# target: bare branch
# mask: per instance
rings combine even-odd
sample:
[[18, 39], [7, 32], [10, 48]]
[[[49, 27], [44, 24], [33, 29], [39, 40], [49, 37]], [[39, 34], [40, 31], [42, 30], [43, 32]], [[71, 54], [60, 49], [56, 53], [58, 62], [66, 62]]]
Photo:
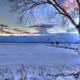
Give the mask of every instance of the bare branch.
[[[64, 8], [65, 3], [64, 5], [59, 3], [59, 0], [7, 0], [10, 4], [11, 2], [12, 7], [11, 11], [14, 12], [18, 12], [20, 14], [25, 15], [27, 12], [32, 10], [38, 6], [45, 4], [50, 4], [54, 7], [55, 7], [56, 10], [62, 15], [63, 15], [70, 20], [73, 25], [77, 28], [80, 26], [80, 20], [79, 21], [79, 24], [76, 23], [74, 19], [73, 19], [71, 15], [67, 10], [67, 9]], [[78, 6], [79, 12], [79, 19], [80, 19], [80, 4], [80, 0], [75, 0], [75, 3], [73, 4], [78, 3], [74, 6]], [[64, 0], [66, 1], [68, 0]], [[12, 4], [13, 4], [13, 5], [12, 6]], [[68, 6], [69, 6], [69, 5], [68, 4]]]
[[76, 26], [77, 26], [77, 25], [73, 19], [70, 15], [64, 8], [59, 5], [61, 4], [57, 4], [59, 3], [55, 0], [48, 0], [48, 2], [52, 4], [58, 11], [59, 13], [65, 16]]

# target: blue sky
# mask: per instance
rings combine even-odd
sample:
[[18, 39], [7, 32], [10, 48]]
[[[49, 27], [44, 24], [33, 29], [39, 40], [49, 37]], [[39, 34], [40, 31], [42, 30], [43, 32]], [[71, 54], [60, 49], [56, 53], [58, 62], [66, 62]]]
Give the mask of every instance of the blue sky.
[[[46, 5], [42, 6], [36, 7], [34, 11], [33, 10], [33, 15], [36, 17], [31, 17], [31, 15], [28, 15], [29, 20], [28, 21], [27, 23], [26, 20], [27, 19], [26, 14], [24, 20], [25, 25], [31, 25], [41, 23], [52, 23], [56, 24], [56, 23], [58, 19], [58, 24], [62, 22], [59, 21], [61, 21], [61, 17], [60, 16], [56, 16], [55, 18], [55, 13], [54, 15], [55, 9], [50, 5]], [[0, 6], [0, 23], [11, 25], [17, 25], [18, 26], [16, 17], [14, 15], [10, 14], [9, 9], [10, 8], [6, 6], [2, 6], [1, 8]], [[19, 24], [19, 26], [20, 26], [20, 25]]]
[[[48, 23], [55, 24], [57, 28], [58, 27], [60, 27], [65, 28], [66, 26], [64, 22], [64, 26], [62, 23], [61, 25], [63, 18], [64, 17], [58, 14], [58, 15], [55, 14], [56, 10], [52, 5], [44, 5], [36, 7], [32, 13], [34, 13], [32, 15], [28, 15], [28, 18], [25, 14], [24, 22], [25, 23], [21, 24], [16, 23], [18, 22], [16, 16], [17, 15], [10, 14], [9, 10], [11, 9], [7, 6], [4, 6], [0, 7], [0, 24], [4, 24], [9, 26], [10, 27], [17, 27], [15, 26], [20, 27], [26, 27], [30, 25], [33, 25], [43, 23]], [[59, 28], [60, 30], [64, 30], [65, 29], [61, 29]], [[33, 15], [34, 15], [34, 17], [30, 17]], [[57, 31], [59, 31], [58, 28], [57, 29]], [[53, 30], [54, 31], [52, 28], [51, 32]], [[25, 21], [28, 20], [28, 22]], [[62, 1], [64, 0], [59, 0]], [[0, 0], [1, 1], [3, 0]]]

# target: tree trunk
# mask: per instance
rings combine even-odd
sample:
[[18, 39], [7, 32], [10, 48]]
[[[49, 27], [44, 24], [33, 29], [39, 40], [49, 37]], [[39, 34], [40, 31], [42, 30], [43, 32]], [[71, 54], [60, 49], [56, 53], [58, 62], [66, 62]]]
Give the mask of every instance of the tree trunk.
[[80, 25], [78, 25], [74, 27], [78, 28], [77, 29], [80, 35]]

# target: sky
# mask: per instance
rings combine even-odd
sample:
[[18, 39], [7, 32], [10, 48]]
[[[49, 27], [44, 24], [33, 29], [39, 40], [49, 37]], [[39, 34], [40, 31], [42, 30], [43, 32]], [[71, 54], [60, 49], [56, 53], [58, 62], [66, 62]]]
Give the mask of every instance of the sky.
[[0, 7], [0, 24], [4, 24], [10, 26], [17, 26], [16, 19], [17, 18], [13, 16], [15, 15], [10, 14], [9, 9], [9, 8], [5, 6], [1, 6], [3, 7]]
[[[25, 14], [25, 19], [24, 20], [25, 20], [24, 22], [26, 25], [32, 25], [32, 24], [36, 24], [37, 23], [38, 24], [38, 23], [56, 23], [57, 17], [56, 18], [54, 17], [56, 15], [54, 13], [55, 12], [55, 9], [51, 5], [40, 6], [35, 8], [33, 12], [33, 15], [36, 16], [34, 17], [33, 18], [31, 17], [32, 15], [28, 15], [29, 18], [30, 19], [30, 22], [27, 23], [27, 22], [25, 22], [26, 21], [26, 19], [27, 18]], [[9, 7], [4, 6], [0, 7], [0, 23], [9, 24], [10, 25], [10, 24], [17, 24], [17, 18], [16, 18], [17, 17], [11, 14], [9, 11], [10, 10]], [[42, 12], [42, 10], [44, 11]], [[49, 18], [51, 18], [49, 19]], [[53, 14], [52, 14], [53, 13]], [[59, 17], [59, 16], [58, 16]], [[54, 18], [55, 18], [55, 19]], [[59, 19], [60, 19], [60, 18]], [[56, 20], [55, 19], [56, 19]]]
[[[25, 14], [24, 23], [22, 24], [18, 24], [18, 21], [15, 15], [14, 15], [9, 12], [10, 8], [8, 6], [4, 6], [0, 7], [0, 24], [4, 24], [9, 26], [10, 27], [24, 27], [24, 28], [28, 26], [42, 23], [50, 23], [56, 25], [56, 27], [60, 27], [58, 28], [60, 29], [56, 28], [53, 30], [54, 29], [50, 29], [51, 32], [55, 31], [56, 33], [56, 29], [58, 31], [62, 30], [60, 31], [64, 31], [64, 30], [66, 27], [65, 23], [66, 24], [64, 21], [64, 27], [63, 25], [62, 27], [63, 24], [61, 24], [63, 19], [63, 16], [57, 15], [55, 14], [56, 10], [56, 9], [52, 7], [54, 6], [49, 5], [45, 5], [37, 7], [36, 7], [33, 12], [33, 15], [36, 16], [32, 18], [31, 15], [28, 15], [28, 18], [27, 17]], [[28, 19], [28, 21], [28, 22], [25, 21]], [[64, 0], [60, 0], [62, 1]], [[1, 1], [3, 0], [0, 0]]]

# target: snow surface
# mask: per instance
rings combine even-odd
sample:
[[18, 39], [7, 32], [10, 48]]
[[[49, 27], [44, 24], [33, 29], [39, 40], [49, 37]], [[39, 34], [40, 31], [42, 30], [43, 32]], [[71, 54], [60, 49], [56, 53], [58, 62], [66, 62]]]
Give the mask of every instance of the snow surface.
[[62, 64], [66, 64], [64, 65], [71, 64], [79, 64], [80, 62], [80, 57], [78, 53], [72, 50], [62, 48], [58, 48], [50, 46], [45, 45], [47, 44], [42, 44], [34, 43], [36, 44], [32, 43], [13, 43], [15, 44], [9, 43], [1, 43], [0, 46], [0, 64], [22, 64], [20, 63], [24, 64], [28, 64], [41, 65], [52, 65], [56, 64], [54, 65], [59, 64], [59, 65]]
[[[79, 52], [75, 51], [74, 49], [75, 47], [79, 47], [79, 45], [77, 44], [71, 44], [73, 45], [67, 44], [51, 44], [53, 45], [46, 43], [0, 43], [0, 80], [80, 80], [80, 56]], [[71, 48], [71, 49], [68, 48], [72, 47]], [[67, 49], [66, 47], [67, 45]]]

